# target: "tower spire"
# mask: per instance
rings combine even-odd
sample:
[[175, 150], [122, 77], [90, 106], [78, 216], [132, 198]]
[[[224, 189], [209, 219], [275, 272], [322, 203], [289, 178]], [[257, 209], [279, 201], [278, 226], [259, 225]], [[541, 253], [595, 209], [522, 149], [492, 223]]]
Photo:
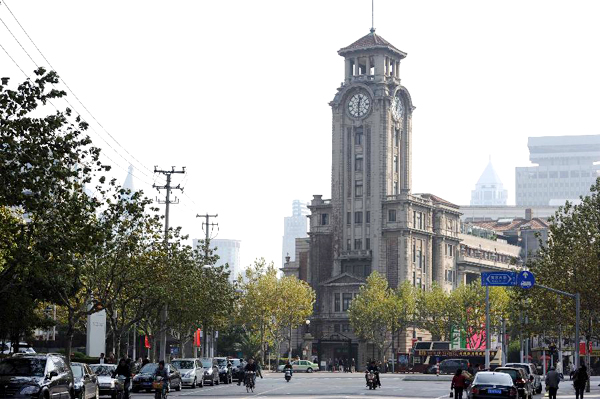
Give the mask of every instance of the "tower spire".
[[370, 30], [371, 33], [374, 33], [375, 32], [374, 23], [374, 0], [372, 0], [372, 26]]

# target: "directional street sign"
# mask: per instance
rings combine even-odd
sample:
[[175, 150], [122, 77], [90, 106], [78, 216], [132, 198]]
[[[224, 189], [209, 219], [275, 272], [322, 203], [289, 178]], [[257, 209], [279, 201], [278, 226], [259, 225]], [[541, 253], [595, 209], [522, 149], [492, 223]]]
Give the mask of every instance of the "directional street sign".
[[528, 289], [532, 288], [535, 284], [535, 278], [534, 274], [528, 271], [522, 271], [518, 274], [517, 281], [517, 285], [522, 288], [524, 289]]
[[482, 272], [481, 275], [482, 282], [482, 286], [513, 286], [517, 285], [517, 272]]

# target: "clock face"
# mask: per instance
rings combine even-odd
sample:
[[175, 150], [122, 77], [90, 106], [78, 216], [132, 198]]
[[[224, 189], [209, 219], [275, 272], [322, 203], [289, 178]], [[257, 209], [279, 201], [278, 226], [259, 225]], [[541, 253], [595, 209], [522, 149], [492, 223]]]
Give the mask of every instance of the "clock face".
[[351, 116], [357, 118], [365, 116], [369, 110], [370, 106], [370, 100], [367, 95], [361, 93], [357, 93], [352, 96], [348, 104], [348, 111]]
[[402, 101], [399, 95], [397, 95], [393, 98], [392, 102], [391, 107], [392, 114], [395, 119], [400, 119], [403, 115], [404, 110]]

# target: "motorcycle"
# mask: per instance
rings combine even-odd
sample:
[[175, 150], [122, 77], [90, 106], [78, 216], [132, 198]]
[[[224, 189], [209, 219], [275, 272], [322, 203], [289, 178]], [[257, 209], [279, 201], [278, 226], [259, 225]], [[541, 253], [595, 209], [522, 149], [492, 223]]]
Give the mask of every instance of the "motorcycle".
[[288, 383], [291, 380], [292, 376], [292, 370], [288, 368], [288, 369], [285, 370], [285, 379]]
[[367, 374], [367, 384], [369, 388], [369, 390], [375, 390], [377, 387], [377, 383], [376, 374], [372, 371], [368, 371]]
[[118, 399], [128, 399], [128, 397], [127, 386], [125, 386], [126, 382], [126, 377], [122, 375], [118, 375], [115, 379], [115, 393], [116, 391], [115, 398]]
[[247, 371], [245, 374], [245, 385], [247, 392], [253, 392], [253, 390], [255, 386], [255, 372], [253, 371]]
[[[167, 395], [167, 390], [163, 390], [163, 387], [166, 382], [163, 377], [159, 376], [157, 376], [153, 382], [152, 385], [153, 389], [155, 389], [155, 399], [166, 399]], [[164, 391], [164, 396], [163, 394]]]

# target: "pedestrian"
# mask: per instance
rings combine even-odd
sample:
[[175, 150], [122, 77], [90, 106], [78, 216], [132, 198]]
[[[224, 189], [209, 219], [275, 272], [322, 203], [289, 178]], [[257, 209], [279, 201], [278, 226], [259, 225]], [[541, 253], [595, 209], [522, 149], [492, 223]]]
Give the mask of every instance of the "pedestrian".
[[116, 364], [116, 361], [114, 353], [110, 352], [108, 358], [107, 363], [112, 364]]
[[146, 356], [145, 356], [142, 362], [142, 367], [147, 364], [151, 362], [150, 361], [148, 357]]
[[549, 399], [556, 399], [560, 381], [560, 374], [556, 371], [554, 367], [551, 367], [548, 372], [545, 379], [546, 389], [549, 395]]
[[585, 365], [581, 365], [579, 369], [575, 373], [573, 379], [573, 383], [575, 390], [576, 395], [576, 399], [584, 399], [584, 392], [587, 384], [588, 378], [587, 369]]
[[463, 392], [467, 385], [466, 377], [462, 374], [462, 369], [458, 368], [452, 380], [451, 385], [451, 391], [454, 390], [455, 394], [455, 396], [454, 394], [455, 399], [462, 399]]
[[356, 370], [356, 363], [354, 358], [352, 358], [351, 363], [351, 373], [355, 372]]
[[98, 363], [100, 364], [104, 364], [106, 359], [105, 358], [105, 354], [103, 353], [101, 353], [99, 359]]
[[571, 362], [569, 368], [570, 366], [570, 380], [573, 380], [574, 375], [576, 371], [575, 363]]
[[472, 376], [476, 375], [475, 374], [474, 368], [473, 367], [471, 363], [470, 362], [468, 363], [467, 372]]

